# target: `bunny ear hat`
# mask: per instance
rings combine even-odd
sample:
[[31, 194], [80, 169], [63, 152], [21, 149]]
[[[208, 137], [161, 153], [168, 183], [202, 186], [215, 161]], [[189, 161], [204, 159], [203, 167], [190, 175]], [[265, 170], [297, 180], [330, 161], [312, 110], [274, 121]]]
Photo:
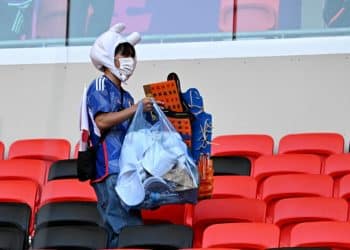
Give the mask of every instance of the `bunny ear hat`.
[[121, 23], [117, 23], [108, 30], [99, 36], [96, 40], [92, 46], [90, 53], [90, 58], [93, 64], [98, 70], [103, 72], [104, 66], [112, 71], [111, 72], [123, 82], [126, 82], [126, 77], [120, 73], [119, 69], [115, 67], [114, 60], [114, 56], [115, 48], [121, 43], [128, 42], [134, 46], [141, 40], [141, 36], [138, 32], [134, 32], [129, 35], [125, 37], [120, 34], [125, 28], [125, 24]]

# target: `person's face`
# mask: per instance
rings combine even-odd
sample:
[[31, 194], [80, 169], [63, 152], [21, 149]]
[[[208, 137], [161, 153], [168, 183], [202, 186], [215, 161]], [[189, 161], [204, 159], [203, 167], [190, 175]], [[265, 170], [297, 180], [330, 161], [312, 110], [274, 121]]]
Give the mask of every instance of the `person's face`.
[[136, 65], [136, 61], [135, 59], [131, 57], [127, 57], [120, 54], [116, 54], [114, 62], [117, 69], [118, 68], [121, 74], [125, 76], [127, 80], [131, 75], [132, 75]]
[[120, 66], [120, 60], [118, 59], [122, 58], [126, 58], [126, 57], [119, 54], [117, 54], [114, 59], [114, 61], [116, 68], [118, 68], [119, 70]]

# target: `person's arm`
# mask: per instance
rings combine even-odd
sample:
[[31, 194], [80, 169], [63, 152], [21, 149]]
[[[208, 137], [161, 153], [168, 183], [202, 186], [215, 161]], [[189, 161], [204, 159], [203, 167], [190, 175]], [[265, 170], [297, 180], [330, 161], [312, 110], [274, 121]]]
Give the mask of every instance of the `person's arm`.
[[[95, 118], [95, 122], [98, 128], [102, 131], [104, 131], [114, 126], [122, 123], [126, 120], [131, 118], [133, 116], [137, 109], [138, 104], [135, 104], [130, 107], [125, 109], [121, 111], [115, 112], [102, 113], [98, 114]], [[143, 105], [143, 110], [144, 112], [148, 112], [152, 110], [153, 108], [153, 103], [151, 98], [146, 97], [140, 101]]]

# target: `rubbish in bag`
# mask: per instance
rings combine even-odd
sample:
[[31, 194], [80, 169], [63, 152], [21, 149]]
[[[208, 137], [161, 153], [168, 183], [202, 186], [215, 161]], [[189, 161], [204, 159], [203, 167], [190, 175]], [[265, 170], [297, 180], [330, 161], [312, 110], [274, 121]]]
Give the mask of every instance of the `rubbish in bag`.
[[158, 105], [154, 102], [154, 110], [152, 111], [157, 118], [155, 122], [150, 121], [146, 113], [143, 112], [142, 104], [139, 105], [125, 137], [121, 151], [120, 160], [120, 172], [115, 189], [123, 202], [127, 207], [152, 208], [165, 204], [184, 203], [196, 203], [197, 201], [199, 180], [197, 167], [188, 152], [188, 148], [179, 134], [171, 124]]

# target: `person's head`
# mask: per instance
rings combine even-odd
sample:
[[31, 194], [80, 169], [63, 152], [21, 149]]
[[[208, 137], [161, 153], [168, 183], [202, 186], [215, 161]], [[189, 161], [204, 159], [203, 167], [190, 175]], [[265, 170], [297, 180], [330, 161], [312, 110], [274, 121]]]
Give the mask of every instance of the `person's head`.
[[134, 46], [127, 42], [123, 42], [123, 43], [118, 44], [116, 48], [115, 47], [114, 57], [114, 61], [116, 68], [118, 68], [121, 74], [125, 76], [127, 80], [130, 76], [131, 76], [135, 68], [136, 64], [136, 52]]

